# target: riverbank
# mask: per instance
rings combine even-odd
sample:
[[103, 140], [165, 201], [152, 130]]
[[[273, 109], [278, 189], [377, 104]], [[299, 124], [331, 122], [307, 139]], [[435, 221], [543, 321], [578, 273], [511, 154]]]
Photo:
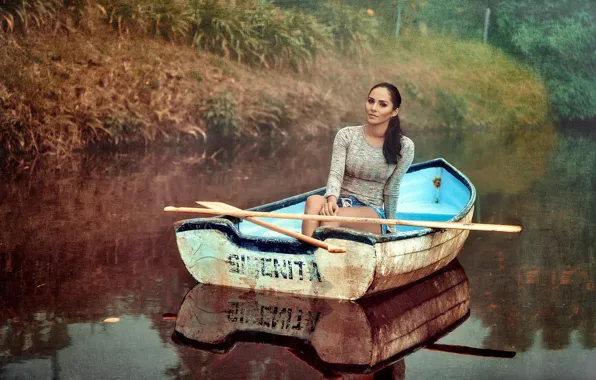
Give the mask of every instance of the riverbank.
[[311, 138], [331, 132], [343, 125], [361, 123], [363, 98], [372, 84], [382, 81], [394, 82], [400, 88], [404, 99], [400, 113], [405, 129], [482, 126], [497, 128], [514, 125], [521, 127], [542, 125], [547, 118], [548, 109], [545, 86], [531, 71], [493, 48], [474, 42], [464, 42], [432, 37], [406, 36], [398, 42], [386, 43], [374, 48], [372, 53], [358, 59], [343, 59], [332, 53], [317, 56], [310, 70], [297, 72], [288, 68], [268, 69], [246, 65], [184, 45], [146, 36], [132, 35], [121, 37], [108, 25], [96, 24], [92, 33], [84, 31], [50, 33], [33, 29], [26, 34], [4, 35], [0, 40], [0, 160], [23, 162], [38, 154], [66, 155], [95, 146], [110, 148], [159, 144], [195, 145], [215, 140], [239, 138]]

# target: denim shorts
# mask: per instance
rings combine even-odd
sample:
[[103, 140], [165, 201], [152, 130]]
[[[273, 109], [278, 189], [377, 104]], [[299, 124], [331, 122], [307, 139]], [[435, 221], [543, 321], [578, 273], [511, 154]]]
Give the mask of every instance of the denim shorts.
[[[337, 201], [337, 205], [340, 207], [369, 207], [373, 209], [381, 219], [386, 219], [384, 210], [380, 208], [374, 206], [370, 206], [363, 203], [353, 196], [349, 195], [350, 196], [340, 197]], [[385, 224], [381, 225], [382, 229], [382, 234], [386, 233], [387, 229]]]

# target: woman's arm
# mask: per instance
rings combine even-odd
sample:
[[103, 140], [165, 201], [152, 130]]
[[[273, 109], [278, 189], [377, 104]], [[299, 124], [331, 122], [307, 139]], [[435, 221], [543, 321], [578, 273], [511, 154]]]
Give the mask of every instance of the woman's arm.
[[329, 197], [334, 196], [336, 200], [339, 198], [341, 187], [343, 181], [345, 169], [347, 152], [349, 143], [348, 129], [343, 127], [336, 135], [333, 147], [331, 165], [324, 197], [329, 199]]
[[[383, 192], [385, 217], [388, 219], [394, 219], [396, 214], [398, 200], [401, 182], [401, 180], [407, 171], [413, 161], [414, 155], [414, 143], [408, 137], [402, 138], [401, 158], [399, 158], [398, 162], [392, 174], [386, 183]], [[395, 225], [387, 225], [387, 232], [390, 233], [395, 232]]]

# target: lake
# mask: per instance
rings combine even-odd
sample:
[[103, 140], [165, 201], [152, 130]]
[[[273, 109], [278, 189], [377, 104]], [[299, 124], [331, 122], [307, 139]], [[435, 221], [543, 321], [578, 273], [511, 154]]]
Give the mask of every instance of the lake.
[[[147, 153], [89, 153], [74, 159], [43, 158], [25, 168], [4, 173], [0, 193], [0, 379], [250, 379], [371, 378], [430, 379], [444, 378], [589, 379], [596, 370], [596, 135], [574, 131], [562, 132], [547, 126], [522, 130], [410, 131], [416, 146], [415, 163], [441, 156], [469, 176], [477, 189], [474, 222], [523, 225], [524, 231], [518, 235], [472, 231], [458, 259], [469, 281], [470, 314], [466, 320], [436, 343], [447, 345], [516, 352], [514, 358], [495, 358], [420, 349], [372, 374], [329, 373], [274, 341], [241, 342], [219, 351], [187, 346], [173, 340], [175, 318], [164, 318], [164, 314], [177, 314], [186, 293], [197, 284], [186, 270], [178, 254], [172, 225], [176, 220], [189, 217], [162, 212], [165, 205], [192, 206], [196, 200], [220, 200], [245, 209], [324, 186], [329, 170], [332, 136], [310, 141], [259, 144], [243, 143], [228, 147], [161, 149]], [[103, 322], [108, 318], [118, 318], [114, 323]]]

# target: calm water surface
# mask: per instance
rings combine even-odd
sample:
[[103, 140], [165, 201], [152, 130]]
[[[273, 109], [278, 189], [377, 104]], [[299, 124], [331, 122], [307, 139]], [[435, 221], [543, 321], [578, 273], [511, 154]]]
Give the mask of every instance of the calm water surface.
[[[331, 151], [331, 140], [314, 143], [294, 143], [273, 147], [245, 145], [229, 149], [143, 155], [89, 156], [79, 162], [37, 163], [25, 171], [4, 173], [0, 191], [0, 379], [302, 379], [332, 377], [338, 378], [473, 379], [589, 379], [596, 373], [596, 137], [536, 129], [529, 131], [411, 134], [416, 144], [416, 162], [442, 156], [469, 176], [478, 189], [475, 222], [521, 224], [526, 228], [521, 235], [472, 232], [458, 258], [469, 280], [471, 314], [465, 322], [436, 343], [515, 352], [515, 358], [491, 358], [421, 349], [374, 374], [324, 373], [279, 344], [241, 343], [222, 353], [188, 347], [172, 342], [175, 321], [162, 316], [167, 313], [177, 313], [186, 293], [196, 284], [179, 258], [172, 223], [180, 217], [162, 212], [164, 205], [193, 205], [195, 200], [221, 200], [245, 209], [325, 185]], [[103, 323], [109, 317], [120, 318], [117, 323]]]

